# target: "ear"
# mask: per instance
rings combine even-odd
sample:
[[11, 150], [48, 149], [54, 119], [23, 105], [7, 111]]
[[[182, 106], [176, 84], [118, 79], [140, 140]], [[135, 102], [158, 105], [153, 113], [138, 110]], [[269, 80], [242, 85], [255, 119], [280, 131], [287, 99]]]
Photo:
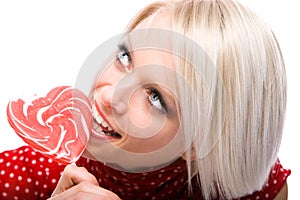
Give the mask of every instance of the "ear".
[[[191, 147], [190, 152], [191, 161], [197, 160], [196, 159], [196, 153], [194, 147]], [[182, 158], [185, 160], [187, 159], [187, 154], [188, 153], [184, 152], [181, 157]]]

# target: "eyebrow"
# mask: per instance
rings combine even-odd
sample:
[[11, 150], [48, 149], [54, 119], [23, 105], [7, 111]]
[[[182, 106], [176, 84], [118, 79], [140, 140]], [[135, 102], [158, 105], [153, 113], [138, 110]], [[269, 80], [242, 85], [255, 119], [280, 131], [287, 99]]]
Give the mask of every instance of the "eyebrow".
[[126, 50], [129, 54], [131, 59], [130, 60], [130, 61], [134, 67], [134, 56], [133, 51], [131, 47], [130, 42], [126, 40], [123, 40], [121, 41], [117, 44], [118, 50]]

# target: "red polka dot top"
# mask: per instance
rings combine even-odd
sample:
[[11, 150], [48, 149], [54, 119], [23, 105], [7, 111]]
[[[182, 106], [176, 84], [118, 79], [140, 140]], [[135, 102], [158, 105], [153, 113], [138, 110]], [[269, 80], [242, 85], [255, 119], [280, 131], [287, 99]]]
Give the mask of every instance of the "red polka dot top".
[[[202, 200], [200, 188], [196, 186], [197, 182], [196, 177], [191, 182], [195, 186], [191, 195], [188, 190], [186, 166], [184, 160], [179, 159], [173, 163], [166, 167], [155, 171], [144, 173], [128, 173], [115, 170], [97, 161], [93, 161], [82, 157], [78, 160], [76, 164], [85, 168], [96, 177], [101, 187], [108, 189], [117, 194], [120, 198], [125, 200], [152, 199], [183, 199]], [[58, 181], [65, 166], [59, 164], [26, 146], [16, 149], [0, 153], [0, 199], [15, 200], [42, 200], [50, 197]], [[278, 160], [272, 169], [270, 173], [269, 179], [261, 190], [239, 199], [273, 199], [278, 193], [286, 181], [287, 178], [290, 174], [290, 170], [284, 169]]]

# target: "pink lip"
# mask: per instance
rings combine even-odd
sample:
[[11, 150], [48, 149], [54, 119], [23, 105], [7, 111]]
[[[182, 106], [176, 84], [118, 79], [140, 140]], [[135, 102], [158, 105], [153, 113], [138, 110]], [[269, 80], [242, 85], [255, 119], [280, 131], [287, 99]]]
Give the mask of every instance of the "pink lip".
[[[116, 138], [102, 134], [100, 134], [96, 131], [93, 129], [92, 128], [91, 135], [91, 136], [99, 140], [104, 140], [109, 141], [116, 140]], [[94, 101], [94, 106], [95, 104], [96, 109], [100, 116], [104, 119], [106, 123], [108, 123], [109, 126], [112, 127], [110, 123], [109, 123], [107, 119], [103, 114], [96, 101]]]
[[108, 140], [106, 141], [110, 140], [108, 136], [100, 134], [93, 129], [92, 128], [91, 134], [91, 138], [96, 138], [98, 140]]
[[101, 109], [97, 103], [95, 99], [94, 101], [94, 104], [96, 108], [96, 109], [99, 114], [110, 127], [112, 127], [110, 123], [108, 121], [104, 114], [102, 113]]

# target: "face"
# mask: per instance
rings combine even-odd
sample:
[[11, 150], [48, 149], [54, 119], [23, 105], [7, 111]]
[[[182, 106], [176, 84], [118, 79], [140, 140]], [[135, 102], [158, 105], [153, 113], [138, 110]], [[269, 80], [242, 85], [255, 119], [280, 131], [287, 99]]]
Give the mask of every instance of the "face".
[[[110, 65], [105, 68], [97, 80], [95, 87], [91, 94], [92, 111], [94, 120], [93, 125], [93, 130], [84, 156], [120, 165], [124, 168], [136, 168], [140, 166], [145, 167], [145, 162], [152, 158], [154, 165], [159, 165], [166, 160], [172, 160], [181, 153], [182, 139], [178, 133], [180, 125], [180, 120], [175, 92], [171, 89], [175, 82], [172, 78], [174, 73], [173, 55], [168, 52], [156, 49], [133, 49], [135, 38], [128, 38], [121, 42], [115, 53], [115, 58]], [[135, 29], [156, 28], [165, 29], [170, 26], [170, 20], [166, 14], [159, 13], [152, 18], [143, 20]], [[167, 157], [156, 158], [157, 153], [161, 153]], [[134, 163], [127, 161], [134, 159]], [[148, 159], [146, 155], [151, 155]]]

